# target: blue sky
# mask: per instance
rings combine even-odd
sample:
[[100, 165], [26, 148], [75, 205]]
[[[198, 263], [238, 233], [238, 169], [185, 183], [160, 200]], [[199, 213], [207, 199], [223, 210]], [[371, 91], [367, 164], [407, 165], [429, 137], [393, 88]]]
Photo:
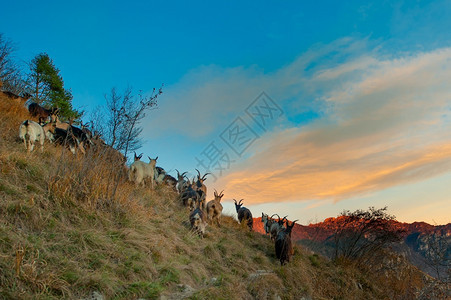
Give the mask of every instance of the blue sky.
[[[229, 152], [220, 135], [238, 116], [255, 131], [259, 138], [239, 157], [230, 152], [231, 165], [210, 188], [225, 189], [225, 207], [232, 214], [231, 198], [245, 198], [245, 203], [260, 216], [260, 211], [289, 214], [303, 223], [336, 215], [342, 210], [386, 205], [402, 221], [450, 222], [450, 189], [446, 183], [450, 176], [449, 123], [450, 88], [449, 84], [451, 31], [451, 1], [326, 1], [306, 3], [291, 0], [280, 3], [265, 1], [213, 3], [209, 2], [89, 1], [0, 1], [0, 31], [17, 45], [16, 58], [25, 64], [40, 52], [47, 52], [61, 71], [66, 87], [71, 88], [75, 106], [89, 111], [104, 103], [104, 96], [113, 87], [124, 89], [129, 86], [146, 92], [165, 83], [159, 109], [151, 112], [143, 123], [145, 144], [141, 151], [150, 156], [159, 156], [159, 164], [168, 170], [195, 170], [197, 157], [213, 142], [225, 152]], [[263, 130], [244, 111], [263, 90], [284, 112]], [[404, 209], [413, 203], [418, 209]]]

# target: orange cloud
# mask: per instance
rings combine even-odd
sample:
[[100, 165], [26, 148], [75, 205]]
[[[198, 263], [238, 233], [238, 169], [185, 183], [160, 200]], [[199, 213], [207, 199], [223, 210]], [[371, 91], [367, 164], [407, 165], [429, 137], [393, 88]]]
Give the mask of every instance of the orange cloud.
[[[246, 199], [248, 203], [256, 204], [269, 202], [325, 199], [340, 200], [373, 193], [395, 186], [427, 179], [451, 171], [451, 132], [450, 128], [451, 88], [448, 83], [451, 76], [451, 49], [443, 49], [428, 53], [424, 53], [393, 60], [378, 60], [374, 58], [359, 59], [333, 68], [322, 70], [310, 78], [311, 82], [321, 82], [325, 89], [323, 99], [327, 104], [323, 118], [306, 126], [275, 131], [260, 138], [251, 151], [251, 157], [241, 163], [227, 175], [221, 178], [214, 186], [227, 190], [227, 194]], [[332, 87], [327, 90], [329, 80]]]

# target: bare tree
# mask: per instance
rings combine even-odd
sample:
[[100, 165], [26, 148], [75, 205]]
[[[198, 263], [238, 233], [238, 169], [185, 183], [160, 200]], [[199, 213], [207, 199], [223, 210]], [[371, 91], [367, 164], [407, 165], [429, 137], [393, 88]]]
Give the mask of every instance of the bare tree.
[[332, 237], [335, 251], [334, 256], [335, 259], [340, 258], [350, 259], [358, 262], [362, 262], [373, 255], [391, 244], [401, 240], [405, 231], [401, 228], [397, 227], [395, 223], [395, 216], [386, 213], [387, 207], [378, 210], [371, 206], [368, 210], [356, 210], [355, 212], [343, 211], [330, 225], [334, 233]]
[[[123, 153], [125, 162], [130, 151], [137, 150], [142, 144], [140, 137], [143, 128], [139, 126], [141, 120], [145, 117], [145, 112], [156, 108], [158, 96], [162, 94], [162, 87], [158, 90], [154, 89], [150, 95], [145, 96], [140, 93], [135, 97], [132, 92], [132, 88], [127, 88], [123, 95], [118, 94], [115, 88], [112, 89], [110, 95], [106, 99], [106, 116], [102, 125], [101, 125], [95, 131], [104, 132], [106, 143], [112, 148]], [[123, 167], [115, 176], [115, 183], [111, 195], [111, 199], [114, 199], [119, 183], [125, 175]]]
[[4, 90], [9, 91], [17, 95], [24, 94], [26, 86], [22, 77], [19, 66], [17, 64], [13, 59], [13, 54], [16, 49], [12, 41], [4, 37], [2, 33], [0, 33], [0, 81], [3, 86], [1, 88]]
[[145, 117], [145, 111], [157, 108], [157, 97], [162, 94], [162, 87], [158, 90], [154, 89], [150, 95], [145, 96], [140, 93], [136, 96], [133, 95], [132, 88], [127, 88], [121, 96], [114, 87], [111, 91], [110, 95], [106, 96], [106, 118], [103, 128], [98, 130], [103, 132], [107, 144], [123, 153], [126, 158], [130, 151], [134, 151], [141, 147], [142, 143], [140, 136], [142, 129], [139, 125], [140, 121]]

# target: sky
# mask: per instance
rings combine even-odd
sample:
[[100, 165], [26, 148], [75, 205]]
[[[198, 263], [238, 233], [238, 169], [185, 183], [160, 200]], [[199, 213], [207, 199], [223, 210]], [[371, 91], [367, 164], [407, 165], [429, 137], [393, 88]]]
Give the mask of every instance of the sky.
[[15, 57], [23, 66], [39, 53], [48, 52], [74, 97], [73, 105], [86, 111], [85, 121], [89, 121], [89, 113], [105, 103], [105, 96], [114, 87], [121, 91], [129, 87], [147, 94], [164, 84], [158, 108], [148, 113], [142, 123], [144, 145], [139, 151], [150, 157], [158, 157], [158, 164], [174, 176], [176, 169], [193, 174], [211, 172], [207, 177], [208, 197], [212, 198], [214, 189], [224, 190], [224, 213], [235, 214], [232, 199], [241, 199], [257, 218], [262, 213], [285, 215], [304, 224], [321, 221], [347, 210], [385, 207], [402, 222], [424, 221], [433, 224], [451, 223], [451, 50], [451, 1], [319, 1], [308, 3], [304, 1], [228, 1], [221, 3], [206, 1], [175, 2], [169, 1], [0, 1], [0, 31], [16, 45]]

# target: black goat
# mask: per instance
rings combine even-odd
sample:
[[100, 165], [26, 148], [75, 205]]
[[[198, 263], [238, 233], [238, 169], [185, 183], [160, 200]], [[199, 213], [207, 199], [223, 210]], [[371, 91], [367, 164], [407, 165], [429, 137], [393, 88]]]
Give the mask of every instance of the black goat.
[[286, 224], [286, 228], [279, 231], [276, 238], [275, 243], [275, 248], [276, 256], [280, 261], [281, 265], [283, 265], [290, 261], [291, 257], [293, 254], [293, 250], [291, 237], [291, 233], [296, 221], [299, 221], [297, 220], [293, 221], [291, 225], [290, 226], [287, 219]]
[[247, 225], [250, 229], [251, 231], [253, 228], [253, 219], [251, 211], [247, 208], [246, 207], [242, 207], [242, 201], [245, 199], [241, 199], [237, 204], [237, 202], [234, 198], [235, 206], [238, 217], [239, 222], [242, 223], [242, 221], [247, 221]]

